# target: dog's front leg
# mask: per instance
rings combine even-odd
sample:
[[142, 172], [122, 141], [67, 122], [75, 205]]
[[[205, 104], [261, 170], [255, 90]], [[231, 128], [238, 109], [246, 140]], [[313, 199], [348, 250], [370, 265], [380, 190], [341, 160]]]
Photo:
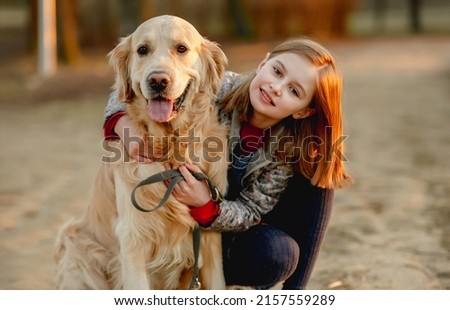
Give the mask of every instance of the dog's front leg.
[[148, 290], [150, 286], [147, 275], [146, 270], [144, 247], [139, 245], [143, 243], [139, 237], [139, 233], [134, 224], [135, 210], [131, 203], [130, 196], [131, 191], [130, 186], [126, 181], [125, 183], [118, 173], [115, 178], [116, 194], [116, 198], [118, 217], [115, 229], [115, 233], [119, 241], [119, 255], [121, 270], [121, 284], [122, 288], [132, 290], [137, 289]]
[[203, 265], [200, 270], [200, 278], [204, 289], [215, 290], [220, 290], [225, 289], [225, 279], [223, 271], [222, 255], [221, 234], [217, 232], [211, 231], [203, 231], [201, 245], [202, 243], [201, 252], [203, 260]]
[[121, 253], [122, 268], [123, 290], [146, 290], [150, 289], [147, 274], [145, 268], [145, 261], [143, 256], [138, 257], [129, 255], [126, 253]]
[[146, 272], [145, 257], [141, 250], [133, 246], [130, 246], [130, 240], [124, 240], [120, 242], [120, 254], [121, 268], [123, 283], [123, 289], [128, 290], [147, 290], [150, 288], [148, 278]]

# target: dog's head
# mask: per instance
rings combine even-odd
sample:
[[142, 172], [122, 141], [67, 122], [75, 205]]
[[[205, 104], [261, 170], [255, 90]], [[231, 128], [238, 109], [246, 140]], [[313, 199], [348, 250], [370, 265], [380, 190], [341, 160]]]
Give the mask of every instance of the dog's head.
[[173, 16], [164, 15], [150, 19], [142, 24], [130, 35], [122, 39], [118, 45], [108, 54], [110, 62], [116, 73], [116, 79], [114, 87], [118, 93], [119, 100], [131, 103], [135, 102], [136, 97], [144, 99], [147, 111], [151, 119], [161, 123], [170, 122], [188, 105], [194, 103], [197, 96], [208, 96], [210, 101], [219, 90], [227, 59], [223, 52], [217, 44], [202, 37], [192, 25], [183, 19]]

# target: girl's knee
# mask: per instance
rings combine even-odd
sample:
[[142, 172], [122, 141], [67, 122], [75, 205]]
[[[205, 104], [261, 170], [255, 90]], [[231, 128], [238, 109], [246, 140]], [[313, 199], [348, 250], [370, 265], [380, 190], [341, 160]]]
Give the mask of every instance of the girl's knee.
[[287, 235], [277, 237], [273, 240], [274, 244], [270, 245], [270, 250], [272, 253], [271, 257], [273, 261], [274, 267], [279, 270], [287, 277], [291, 275], [295, 270], [298, 264], [300, 256], [300, 249], [298, 243], [294, 239]]
[[267, 227], [262, 227], [260, 232], [262, 245], [265, 249], [266, 256], [265, 259], [266, 266], [268, 270], [272, 270], [273, 274], [280, 278], [280, 280], [284, 280], [290, 276], [296, 269], [300, 258], [300, 249], [298, 243], [291, 237], [287, 234], [281, 231], [266, 225], [263, 225]]
[[232, 284], [247, 285], [259, 287], [271, 286], [287, 279], [296, 269], [299, 261], [300, 253], [299, 246], [295, 240], [287, 234], [279, 230], [267, 225], [258, 225], [251, 228], [246, 232], [238, 234], [231, 238], [225, 237], [224, 257], [225, 269], [228, 284]]

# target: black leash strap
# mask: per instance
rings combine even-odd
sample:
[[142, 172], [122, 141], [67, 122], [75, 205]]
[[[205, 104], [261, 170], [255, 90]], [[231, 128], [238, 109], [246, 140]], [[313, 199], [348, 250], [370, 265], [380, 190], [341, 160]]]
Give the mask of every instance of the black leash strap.
[[[131, 194], [131, 201], [135, 208], [143, 212], [151, 212], [155, 211], [163, 206], [167, 201], [175, 185], [180, 181], [184, 179], [182, 175], [178, 169], [173, 169], [169, 170], [166, 170], [151, 176], [139, 182], [133, 190]], [[162, 181], [168, 180], [171, 179], [166, 192], [161, 201], [157, 206], [151, 209], [145, 209], [140, 206], [137, 201], [135, 196], [136, 194], [136, 190], [141, 187], [147, 185]], [[194, 177], [198, 180], [206, 180], [211, 193], [211, 199], [216, 202], [221, 202], [223, 199], [223, 197], [217, 188], [212, 182], [205, 174], [201, 173], [192, 173]]]
[[[140, 211], [145, 212], [151, 212], [155, 211], [163, 206], [168, 199], [174, 187], [177, 183], [183, 179], [181, 174], [176, 168], [171, 170], [166, 170], [151, 176], [143, 180], [136, 185], [131, 194], [131, 200], [134, 207]], [[137, 189], [143, 186], [152, 184], [158, 182], [167, 180], [172, 179], [161, 201], [157, 206], [152, 209], [145, 209], [140, 206], [137, 201], [135, 196]]]
[[200, 246], [201, 241], [200, 234], [201, 236], [201, 231], [198, 225], [194, 228], [193, 233], [193, 244], [194, 262], [195, 260], [193, 275], [189, 288], [191, 290], [197, 290], [201, 289], [201, 283], [199, 280], [199, 272], [198, 261]]
[[[166, 170], [151, 176], [143, 180], [136, 185], [131, 194], [131, 200], [134, 207], [140, 211], [145, 212], [152, 212], [162, 207], [167, 201], [175, 185], [184, 178], [178, 169], [174, 169], [170, 170]], [[152, 184], [157, 182], [169, 180], [170, 178], [171, 180], [161, 201], [157, 206], [151, 209], [144, 209], [138, 204], [135, 195], [138, 188], [143, 186]], [[193, 290], [197, 290], [201, 288], [201, 283], [199, 280], [199, 272], [198, 261], [200, 246], [200, 237], [201, 231], [198, 225], [193, 229], [193, 237], [194, 267], [193, 277], [192, 278], [189, 289]], [[206, 180], [211, 194], [211, 199], [216, 202], [222, 202], [223, 197], [217, 188], [205, 174], [201, 173], [192, 173], [197, 180]]]

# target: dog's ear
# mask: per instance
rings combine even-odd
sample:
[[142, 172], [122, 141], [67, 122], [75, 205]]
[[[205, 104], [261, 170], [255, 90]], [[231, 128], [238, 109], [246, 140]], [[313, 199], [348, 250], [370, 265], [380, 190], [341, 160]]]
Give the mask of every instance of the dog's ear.
[[202, 89], [208, 86], [211, 87], [211, 91], [215, 94], [219, 92], [221, 84], [221, 80], [225, 71], [227, 63], [227, 57], [217, 43], [210, 41], [206, 39], [203, 39], [202, 46], [202, 51], [201, 55], [203, 63], [203, 67], [205, 71], [203, 75], [204, 78], [203, 85], [201, 85]]
[[131, 35], [121, 39], [119, 43], [108, 55], [109, 61], [109, 65], [114, 69], [116, 76], [115, 83], [113, 88], [118, 92], [118, 100], [128, 102], [134, 95], [133, 93], [129, 76], [129, 59], [131, 51]]

